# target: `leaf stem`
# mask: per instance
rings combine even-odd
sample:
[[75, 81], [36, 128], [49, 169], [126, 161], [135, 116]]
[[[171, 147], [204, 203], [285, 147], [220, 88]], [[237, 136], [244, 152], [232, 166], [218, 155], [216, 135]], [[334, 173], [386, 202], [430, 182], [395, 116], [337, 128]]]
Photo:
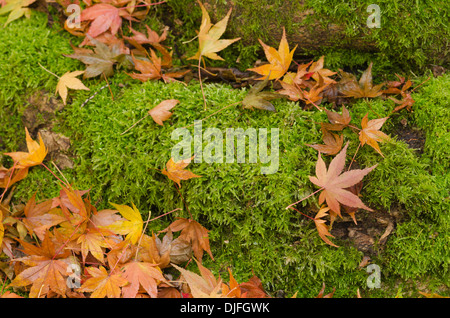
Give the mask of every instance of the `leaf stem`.
[[43, 66], [38, 62], [39, 66], [49, 73], [53, 75], [59, 79], [60, 79], [60, 77], [54, 73], [50, 71], [46, 68]]
[[41, 165], [45, 168], [56, 178], [63, 184], [68, 188], [70, 189], [70, 187], [71, 189], [70, 184], [68, 184], [63, 181], [52, 171], [42, 162]]
[[324, 187], [321, 187], [321, 188], [315, 191], [306, 197], [305, 197], [298, 201], [294, 203], [293, 203], [286, 207], [286, 209], [288, 209], [292, 207], [294, 205], [299, 203], [315, 194], [320, 191], [324, 189]]
[[356, 151], [353, 157], [347, 170], [348, 171], [349, 171], [352, 165], [352, 163], [353, 163], [357, 153], [358, 153], [359, 150], [361, 146], [361, 143], [359, 143]]
[[289, 207], [289, 208], [294, 210], [301, 214], [302, 215], [314, 221], [315, 221], [315, 218], [313, 218], [303, 213], [297, 209], [293, 207]]
[[187, 204], [178, 188], [177, 184], [174, 182], [175, 187], [183, 202], [186, 207], [187, 210], [189, 214], [191, 219], [193, 219], [192, 215], [189, 209]]
[[201, 90], [204, 103], [204, 110], [206, 111], [207, 106], [206, 105], [206, 99], [204, 93], [203, 86], [201, 78], [201, 70], [200, 66], [201, 62], [201, 58], [202, 58], [200, 54], [198, 65], [198, 74]]
[[146, 114], [146, 115], [133, 124], [133, 125], [123, 132], [120, 134], [122, 135], [129, 131], [130, 130], [140, 122], [144, 119], [149, 116], [149, 113]]

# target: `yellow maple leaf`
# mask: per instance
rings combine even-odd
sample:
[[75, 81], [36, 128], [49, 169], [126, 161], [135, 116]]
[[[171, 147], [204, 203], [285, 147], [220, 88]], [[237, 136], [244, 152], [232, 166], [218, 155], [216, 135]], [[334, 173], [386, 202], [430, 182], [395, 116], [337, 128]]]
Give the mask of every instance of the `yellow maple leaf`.
[[227, 25], [232, 9], [230, 9], [225, 17], [214, 25], [212, 25], [209, 15], [202, 3], [198, 1], [202, 11], [202, 21], [198, 35], [199, 43], [199, 49], [197, 53], [188, 59], [199, 59], [204, 56], [214, 60], [224, 60], [219, 56], [216, 53], [222, 50], [240, 39], [240, 38], [225, 40], [224, 39], [220, 40], [218, 39], [222, 36], [226, 29]]
[[255, 68], [247, 69], [253, 71], [264, 76], [257, 80], [264, 80], [270, 73], [269, 80], [281, 78], [287, 71], [292, 61], [293, 55], [297, 47], [296, 45], [292, 51], [289, 51], [289, 45], [286, 39], [285, 29], [283, 27], [283, 33], [282, 38], [279, 45], [278, 51], [274, 48], [267, 45], [259, 39], [258, 40], [263, 47], [266, 57], [269, 63]]
[[110, 230], [117, 234], [122, 235], [126, 235], [125, 239], [129, 241], [133, 244], [136, 244], [140, 238], [143, 230], [143, 220], [141, 215], [139, 211], [133, 203], [132, 204], [133, 208], [126, 205], [120, 205], [111, 203], [119, 212], [126, 220], [117, 221], [105, 227]]
[[17, 163], [15, 168], [24, 168], [33, 166], [41, 164], [47, 154], [47, 150], [40, 134], [38, 133], [39, 143], [33, 140], [30, 136], [27, 128], [25, 126], [26, 136], [26, 140], [28, 152], [20, 152], [4, 153], [9, 156]]
[[66, 101], [68, 93], [68, 88], [78, 90], [90, 90], [75, 76], [78, 76], [84, 73], [86, 71], [75, 71], [73, 72], [67, 72], [63, 75], [60, 78], [56, 87], [56, 91], [61, 97], [65, 106], [66, 102]]

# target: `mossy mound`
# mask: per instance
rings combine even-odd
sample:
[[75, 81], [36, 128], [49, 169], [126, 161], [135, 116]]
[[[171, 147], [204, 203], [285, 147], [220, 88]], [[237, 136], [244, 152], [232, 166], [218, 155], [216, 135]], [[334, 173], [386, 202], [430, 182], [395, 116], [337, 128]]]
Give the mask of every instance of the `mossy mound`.
[[[378, 167], [365, 178], [361, 199], [380, 214], [389, 215], [394, 208], [399, 212], [396, 227], [385, 245], [373, 243], [372, 262], [381, 267], [383, 289], [370, 290], [366, 284], [367, 272], [358, 268], [364, 254], [351, 239], [334, 239], [339, 248], [326, 245], [319, 237], [312, 221], [284, 207], [317, 190], [307, 177], [314, 174], [317, 152], [305, 144], [321, 143], [320, 122], [327, 120], [324, 112], [302, 110], [298, 103], [281, 100], [274, 101], [275, 113], [231, 107], [204, 121], [203, 128], [214, 127], [224, 131], [228, 128], [279, 128], [279, 169], [275, 174], [261, 174], [261, 163], [191, 163], [187, 168], [202, 177], [183, 181], [179, 194], [171, 181], [161, 171], [170, 157], [172, 148], [178, 141], [171, 138], [173, 129], [187, 126], [228, 105], [242, 100], [246, 93], [245, 89], [236, 90], [226, 85], [204, 84], [208, 108], [204, 112], [200, 86], [193, 82], [186, 86], [180, 83], [167, 84], [153, 81], [142, 83], [119, 71], [111, 80], [111, 92], [105, 88], [83, 107], [82, 103], [105, 83], [100, 78], [83, 81], [92, 91], [71, 91], [69, 104], [56, 117], [58, 125], [54, 128], [70, 138], [75, 167], [63, 171], [68, 180], [79, 189], [90, 189], [91, 198], [98, 208], [110, 208], [109, 202], [124, 204], [134, 203], [144, 215], [150, 212], [156, 216], [180, 207], [185, 210], [151, 223], [148, 230], [159, 231], [177, 216], [188, 217], [181, 194], [194, 218], [210, 230], [211, 249], [216, 261], [204, 256], [205, 265], [216, 273], [226, 276], [226, 268], [231, 267], [237, 280], [242, 281], [255, 274], [263, 281], [265, 287], [274, 295], [277, 290], [283, 290], [288, 297], [297, 292], [300, 297], [316, 296], [324, 281], [329, 288], [336, 287], [335, 297], [355, 297], [357, 288], [366, 296], [394, 297], [399, 288], [406, 289], [410, 281], [415, 284], [407, 292], [415, 291], [416, 282], [427, 281], [429, 290], [448, 293], [448, 277], [449, 251], [448, 148], [436, 139], [448, 140], [448, 75], [426, 81], [412, 96], [416, 101], [413, 114], [403, 112], [392, 116], [383, 127], [383, 131], [391, 135], [394, 140], [381, 146], [385, 159], [368, 146], [361, 147], [355, 159], [359, 167], [368, 167], [378, 163]], [[53, 91], [58, 80], [38, 66], [38, 61], [57, 74], [84, 68], [80, 62], [61, 56], [71, 52], [69, 42], [63, 35], [47, 28], [45, 16], [37, 13], [29, 20], [20, 20], [13, 23], [1, 34], [0, 51], [0, 79], [6, 80], [1, 84], [0, 115], [2, 152], [19, 150], [24, 138], [21, 120], [29, 95], [38, 90]], [[17, 202], [25, 201], [37, 190], [39, 199], [57, 195], [57, 180], [43, 169], [36, 167], [16, 186], [14, 198]], [[395, 105], [390, 101], [378, 99], [368, 101], [360, 100], [349, 106], [353, 124], [358, 125], [367, 112], [370, 118], [389, 115]], [[399, 122], [405, 117], [411, 125], [423, 130], [427, 140], [421, 155], [393, 134]], [[172, 110], [173, 116], [161, 127], [148, 118], [123, 135], [121, 134], [161, 101], [174, 98], [181, 102]], [[344, 139], [350, 142], [347, 159], [349, 163], [359, 143], [357, 134], [347, 130]], [[318, 208], [316, 195], [301, 203], [303, 213], [313, 216]], [[424, 81], [426, 77], [415, 79], [416, 84]], [[366, 213], [358, 212], [355, 217], [359, 219]], [[328, 163], [332, 158], [323, 156]]]

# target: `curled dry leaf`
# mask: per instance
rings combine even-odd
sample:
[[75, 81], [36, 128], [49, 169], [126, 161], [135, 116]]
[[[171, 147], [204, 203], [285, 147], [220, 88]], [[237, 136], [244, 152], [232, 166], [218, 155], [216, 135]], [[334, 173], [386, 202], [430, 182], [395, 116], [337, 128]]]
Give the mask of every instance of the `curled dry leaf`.
[[380, 96], [383, 92], [381, 89], [384, 83], [379, 84], [374, 86], [372, 82], [372, 67], [373, 63], [371, 62], [369, 66], [363, 73], [358, 83], [355, 76], [351, 74], [341, 71], [343, 78], [343, 82], [339, 84], [341, 84], [340, 92], [347, 97], [362, 98], [372, 98]]
[[170, 226], [161, 232], [165, 232], [169, 230], [173, 232], [181, 231], [179, 238], [180, 238], [191, 244], [193, 249], [195, 258], [200, 262], [201, 262], [204, 250], [210, 255], [211, 259], [215, 260], [214, 259], [210, 249], [210, 246], [208, 234], [209, 231], [200, 224], [192, 219], [179, 218], [169, 225]]
[[180, 271], [190, 289], [191, 293], [194, 298], [219, 298], [223, 297], [221, 290], [222, 284], [221, 279], [217, 280], [211, 272], [211, 271], [203, 266], [197, 261], [196, 262], [202, 276], [188, 270], [182, 268], [174, 264], [172, 265], [179, 271]]
[[335, 134], [324, 128], [324, 125], [322, 125], [322, 131], [323, 137], [322, 137], [324, 144], [317, 144], [311, 145], [307, 144], [307, 146], [309, 146], [317, 150], [322, 153], [330, 155], [334, 155], [338, 153], [341, 149], [343, 144], [343, 137], [344, 136]]

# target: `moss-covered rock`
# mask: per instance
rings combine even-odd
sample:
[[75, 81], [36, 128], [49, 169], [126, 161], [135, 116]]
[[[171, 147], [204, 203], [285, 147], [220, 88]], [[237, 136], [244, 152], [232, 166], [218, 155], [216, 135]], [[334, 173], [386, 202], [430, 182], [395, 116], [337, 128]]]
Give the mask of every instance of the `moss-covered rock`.
[[[418, 2], [413, 0], [403, 1], [377, 1], [380, 11], [380, 27], [368, 27], [367, 21], [372, 22], [371, 14], [376, 12], [368, 7], [374, 3], [370, 0], [347, 1], [285, 0], [276, 0], [266, 1], [262, 6], [260, 1], [206, 1], [205, 5], [216, 22], [232, 7], [233, 11], [229, 24], [228, 33], [230, 37], [242, 37], [241, 41], [235, 45], [235, 50], [229, 49], [230, 55], [229, 62], [234, 62], [238, 57], [241, 62], [241, 67], [247, 67], [255, 61], [255, 54], [259, 46], [257, 39], [259, 38], [271, 46], [277, 47], [281, 37], [283, 27], [285, 26], [289, 43], [293, 46], [298, 45], [297, 54], [318, 56], [327, 55], [327, 64], [333, 68], [342, 67], [359, 67], [373, 60], [385, 70], [402, 69], [423, 69], [431, 64], [448, 65], [449, 61], [448, 48], [449, 29], [448, 16], [450, 5], [447, 1]], [[201, 13], [195, 0], [176, 0], [168, 2], [175, 15], [184, 24], [180, 25], [173, 24], [173, 29], [198, 30]]]

